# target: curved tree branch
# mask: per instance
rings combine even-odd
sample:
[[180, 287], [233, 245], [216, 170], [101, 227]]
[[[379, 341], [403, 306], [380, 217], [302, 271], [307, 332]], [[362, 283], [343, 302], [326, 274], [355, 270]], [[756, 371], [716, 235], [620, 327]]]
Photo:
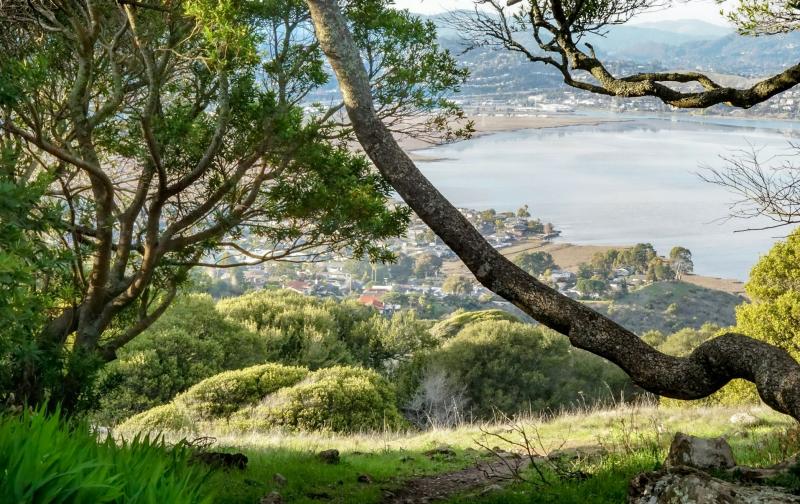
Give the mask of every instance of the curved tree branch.
[[[483, 45], [496, 46], [524, 54], [530, 62], [550, 64], [558, 69], [567, 85], [598, 94], [627, 98], [652, 97], [677, 108], [706, 108], [719, 104], [748, 109], [800, 84], [800, 63], [791, 66], [746, 88], [723, 87], [702, 72], [648, 72], [616, 77], [596, 55], [591, 45], [586, 43], [588, 51], [581, 50], [581, 42], [586, 34], [603, 34], [608, 27], [626, 22], [637, 13], [664, 5], [660, 0], [611, 0], [602, 4], [553, 0], [533, 0], [520, 11], [509, 12], [508, 7], [517, 4], [522, 0], [508, 0], [505, 6], [498, 0], [474, 0], [477, 5], [487, 6], [493, 11], [491, 15], [477, 10], [471, 15], [455, 15], [452, 21], [468, 42], [468, 48]], [[530, 32], [538, 47], [536, 51], [527, 48], [517, 35], [523, 32]], [[693, 84], [701, 86], [702, 90], [679, 89], [669, 84]]]
[[318, 39], [336, 74], [348, 113], [359, 141], [378, 169], [422, 220], [457, 254], [483, 285], [514, 304], [543, 324], [567, 336], [573, 346], [586, 350], [612, 361], [628, 373], [637, 385], [657, 394], [682, 399], [694, 399], [708, 396], [734, 378], [742, 378], [755, 383], [763, 400], [774, 409], [800, 419], [800, 365], [781, 349], [738, 334], [728, 334], [703, 344], [688, 357], [674, 357], [658, 352], [633, 333], [582, 304], [558, 293], [517, 267], [494, 249], [469, 222], [424, 176], [400, 147], [375, 113], [366, 72], [355, 44], [335, 0], [305, 0], [310, 8]]

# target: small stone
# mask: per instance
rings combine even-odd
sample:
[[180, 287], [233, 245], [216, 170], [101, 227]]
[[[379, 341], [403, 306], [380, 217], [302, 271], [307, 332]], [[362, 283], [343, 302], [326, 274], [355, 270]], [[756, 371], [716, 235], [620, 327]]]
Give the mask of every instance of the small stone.
[[338, 450], [334, 449], [328, 449], [330, 450], [325, 450], [319, 453], [318, 456], [322, 461], [328, 464], [338, 464], [340, 460], [340, 455]]
[[262, 498], [259, 502], [259, 504], [283, 504], [284, 502], [281, 495], [277, 491], [273, 491], [267, 495]]
[[287, 480], [283, 475], [279, 473], [275, 473], [273, 476], [273, 481], [277, 486], [282, 487], [286, 485], [288, 481]]
[[367, 474], [361, 474], [357, 477], [357, 481], [360, 483], [369, 484], [373, 482], [373, 480], [371, 476]]
[[728, 469], [736, 465], [730, 445], [723, 438], [707, 439], [692, 436], [681, 433], [677, 433], [673, 439], [665, 465], [668, 467], [687, 466], [699, 469]]

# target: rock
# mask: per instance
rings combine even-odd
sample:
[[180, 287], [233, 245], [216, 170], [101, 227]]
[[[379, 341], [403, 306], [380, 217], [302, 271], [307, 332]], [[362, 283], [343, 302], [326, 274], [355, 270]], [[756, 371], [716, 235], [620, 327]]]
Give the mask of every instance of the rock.
[[318, 456], [322, 461], [328, 464], [338, 464], [340, 460], [340, 455], [338, 450], [334, 449], [328, 449], [330, 450], [325, 450], [319, 453]]
[[286, 485], [288, 481], [287, 480], [283, 475], [279, 473], [275, 473], [273, 476], [273, 481], [277, 486], [282, 487]]
[[263, 497], [259, 502], [259, 504], [283, 504], [283, 500], [281, 495], [278, 492], [274, 491], [269, 494]]
[[242, 470], [246, 468], [248, 461], [247, 456], [241, 453], [207, 452], [197, 452], [192, 456], [192, 460], [198, 462], [203, 463], [212, 467], [229, 469], [234, 468]]
[[735, 414], [730, 417], [729, 421], [731, 424], [743, 427], [754, 427], [763, 424], [763, 420], [749, 413], [745, 412], [741, 412]]
[[800, 503], [800, 497], [789, 494], [773, 487], [761, 486], [746, 486], [718, 479], [694, 468], [683, 466], [677, 466], [659, 471], [640, 474], [631, 481], [628, 494], [628, 504], [782, 504]]
[[429, 457], [437, 457], [452, 458], [456, 456], [456, 452], [453, 449], [446, 445], [442, 445], [428, 451], [424, 454]]
[[680, 466], [687, 466], [699, 469], [728, 469], [736, 465], [730, 445], [723, 438], [709, 439], [700, 438], [681, 433], [677, 433], [673, 439], [665, 465], [669, 467]]
[[369, 484], [373, 482], [373, 480], [371, 476], [367, 474], [360, 474], [357, 478], [357, 482], [362, 483]]

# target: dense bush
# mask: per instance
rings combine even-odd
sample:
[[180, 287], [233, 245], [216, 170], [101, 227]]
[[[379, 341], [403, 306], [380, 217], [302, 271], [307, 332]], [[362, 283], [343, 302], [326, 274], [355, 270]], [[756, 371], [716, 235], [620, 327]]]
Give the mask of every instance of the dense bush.
[[101, 409], [97, 420], [111, 423], [169, 401], [179, 393], [200, 381], [225, 370], [236, 369], [265, 361], [268, 354], [268, 341], [238, 324], [227, 320], [218, 313], [210, 296], [195, 294], [179, 298], [153, 326], [120, 350], [117, 359], [108, 365], [104, 371], [101, 383]]
[[448, 339], [454, 336], [466, 326], [475, 322], [502, 320], [518, 322], [520, 320], [511, 314], [502, 310], [492, 309], [493, 310], [471, 311], [459, 311], [453, 314], [449, 317], [435, 324], [431, 329], [432, 336], [438, 339], [443, 340]]
[[111, 438], [99, 443], [84, 424], [72, 425], [65, 423], [57, 414], [49, 417], [39, 413], [26, 412], [18, 416], [0, 416], [0, 502], [17, 503], [83, 502], [88, 503], [192, 503], [213, 502], [214, 496], [204, 482], [206, 472], [188, 464], [189, 451], [181, 447], [167, 448], [162, 441], [137, 437], [130, 441], [118, 444]]
[[358, 368], [338, 366], [313, 372], [307, 379], [292, 387], [285, 388], [268, 397], [258, 406], [242, 409], [232, 417], [232, 423], [238, 430], [268, 430], [276, 428], [286, 428], [291, 430], [349, 432], [395, 429], [404, 424], [396, 405], [394, 390], [389, 383], [374, 371]]
[[309, 371], [304, 368], [268, 363], [238, 370], [224, 372], [201, 381], [176, 397], [170, 403], [152, 408], [130, 418], [119, 426], [119, 430], [124, 433], [144, 431], [196, 431], [203, 422], [212, 422], [218, 420], [225, 420], [242, 407], [256, 404], [267, 396], [284, 387], [294, 385], [307, 376]]
[[413, 313], [398, 313], [388, 320], [368, 308], [353, 302], [339, 302], [331, 299], [323, 300], [282, 290], [278, 291], [261, 291], [221, 301], [218, 305], [218, 310], [232, 321], [246, 325], [261, 336], [269, 347], [268, 361], [308, 367], [313, 370], [338, 365], [357, 365], [382, 370], [393, 360], [401, 358], [421, 348], [431, 345], [426, 323], [419, 321]]
[[166, 405], [159, 406], [130, 418], [118, 427], [121, 433], [131, 433], [145, 431], [195, 431], [233, 428], [240, 431], [281, 429], [298, 430], [322, 430], [340, 432], [365, 431], [399, 427], [404, 423], [397, 408], [394, 388], [376, 372], [361, 368], [338, 366], [311, 372], [304, 368], [267, 364], [237, 371], [222, 373], [199, 383]]
[[629, 383], [627, 377], [615, 367], [602, 359], [572, 348], [564, 337], [551, 331], [527, 324], [505, 320], [486, 320], [466, 325], [458, 334], [439, 349], [419, 358], [411, 365], [413, 377], [409, 378], [407, 373], [401, 378], [402, 398], [408, 398], [409, 387], [413, 387], [417, 392], [410, 405], [413, 409], [440, 411], [449, 405], [459, 406], [479, 418], [490, 418], [497, 412], [509, 414], [531, 411], [538, 412], [594, 402], [622, 392]]
[[220, 301], [217, 307], [220, 313], [232, 321], [243, 324], [260, 335], [269, 347], [269, 361], [300, 365], [315, 369], [340, 364], [366, 363], [369, 358], [369, 345], [370, 333], [360, 329], [359, 323], [370, 319], [375, 314], [369, 308], [353, 303], [342, 303], [332, 300], [322, 300], [284, 290], [276, 291], [259, 291], [235, 298]]
[[228, 417], [243, 406], [255, 404], [268, 395], [282, 388], [296, 384], [308, 375], [308, 370], [300, 367], [293, 367], [276, 364], [265, 364], [239, 370], [224, 372], [202, 381], [177, 397], [174, 403], [183, 405], [193, 420], [208, 420]]

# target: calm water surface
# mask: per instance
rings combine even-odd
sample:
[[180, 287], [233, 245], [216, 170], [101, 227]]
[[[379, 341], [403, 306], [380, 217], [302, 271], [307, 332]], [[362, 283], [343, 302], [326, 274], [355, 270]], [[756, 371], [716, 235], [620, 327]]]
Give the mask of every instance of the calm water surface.
[[785, 236], [791, 229], [737, 233], [733, 231], [768, 223], [748, 220], [725, 220], [735, 196], [721, 188], [701, 181], [698, 175], [705, 166], [724, 167], [720, 156], [729, 156], [742, 149], [759, 148], [764, 158], [791, 154], [788, 142], [797, 138], [796, 123], [757, 121], [717, 121], [710, 123], [653, 119], [637, 119], [598, 125], [498, 133], [455, 144], [427, 149], [423, 154], [447, 158], [442, 161], [418, 163], [426, 175], [456, 206], [482, 209], [513, 210], [527, 203], [533, 216], [555, 224], [565, 241], [584, 244], [630, 244], [649, 241], [664, 255], [675, 245], [685, 246], [693, 252], [696, 272], [700, 274], [745, 279], [754, 263], [777, 240]]

